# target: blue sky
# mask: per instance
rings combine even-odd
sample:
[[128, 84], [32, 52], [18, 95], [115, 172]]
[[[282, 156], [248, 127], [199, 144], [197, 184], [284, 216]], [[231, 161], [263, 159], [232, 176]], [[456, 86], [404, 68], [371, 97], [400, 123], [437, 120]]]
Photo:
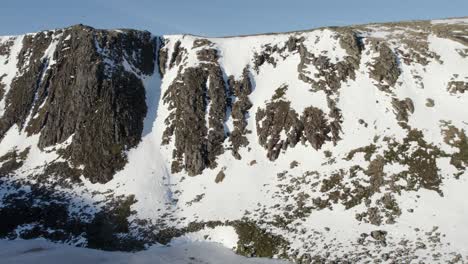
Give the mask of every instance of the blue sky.
[[210, 36], [220, 36], [297, 30], [332, 25], [343, 25], [376, 22], [468, 16], [468, 0], [328, 0], [324, 1], [308, 0], [210, 0], [110, 0], [2, 0], [0, 7], [0, 35], [10, 35], [68, 26], [74, 24], [82, 23], [99, 28], [128, 28], [145, 29], [157, 34], [189, 33]]

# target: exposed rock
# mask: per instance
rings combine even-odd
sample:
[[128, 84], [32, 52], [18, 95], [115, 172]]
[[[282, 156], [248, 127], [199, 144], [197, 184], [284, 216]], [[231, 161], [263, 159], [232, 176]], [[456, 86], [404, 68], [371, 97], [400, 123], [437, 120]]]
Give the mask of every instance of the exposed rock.
[[458, 81], [453, 81], [449, 82], [447, 87], [447, 91], [452, 94], [463, 93], [466, 91], [468, 91], [468, 82]]
[[300, 43], [304, 41], [304, 38], [297, 38], [293, 36], [290, 36], [287, 42], [286, 41], [286, 45], [288, 52], [290, 52], [298, 50]]
[[207, 104], [205, 98], [207, 92], [206, 81], [207, 77], [205, 71], [201, 68], [189, 68], [184, 71], [183, 75], [179, 76], [170, 86], [164, 95], [163, 100], [168, 106], [169, 110], [173, 110], [166, 121], [167, 127], [163, 136], [163, 143], [167, 144], [173, 134], [175, 139], [175, 148], [173, 153], [172, 172], [180, 172], [184, 167], [190, 175], [195, 175], [200, 174], [207, 164], [207, 144], [206, 140], [207, 132], [207, 128], [205, 122], [205, 115]]
[[299, 164], [298, 162], [294, 160], [294, 162], [293, 160], [290, 164], [290, 169], [292, 169], [300, 165]]
[[[333, 129], [333, 124], [329, 124], [322, 110], [312, 106], [305, 108], [300, 118], [295, 110], [290, 107], [290, 103], [283, 98], [288, 86], [282, 86], [277, 89], [272, 97], [271, 102], [268, 102], [265, 109], [258, 109], [256, 116], [257, 130], [260, 144], [268, 150], [267, 157], [271, 160], [277, 160], [281, 150], [285, 150], [289, 147], [293, 147], [303, 139], [304, 142], [308, 141], [314, 149], [319, 150], [324, 143], [333, 139], [328, 135]], [[280, 137], [283, 132], [287, 138]]]
[[375, 239], [375, 240], [382, 241], [386, 239], [387, 232], [382, 230], [375, 230], [370, 233], [371, 237]]
[[15, 37], [10, 37], [9, 39], [5, 40], [2, 42], [0, 42], [0, 56], [5, 56], [8, 58], [10, 57], [11, 47], [12, 47], [14, 43]]
[[252, 257], [267, 257], [271, 258], [275, 256], [283, 255], [286, 248], [288, 244], [281, 236], [277, 236], [269, 233], [265, 230], [258, 227], [255, 223], [239, 221], [233, 222], [233, 227], [235, 228], [239, 238], [237, 245], [236, 252], [241, 255]]
[[398, 66], [398, 61], [396, 56], [394, 52], [390, 49], [388, 45], [383, 42], [376, 42], [372, 44], [375, 51], [379, 53], [378, 57], [374, 58], [372, 65], [371, 63], [370, 77], [374, 79], [378, 82], [378, 87], [383, 90], [387, 89], [394, 86], [400, 74], [400, 70]]
[[[348, 78], [355, 79], [355, 72], [359, 67], [362, 44], [361, 42], [355, 33], [348, 33], [341, 35], [340, 44], [348, 53], [345, 59], [336, 63], [332, 63], [329, 58], [323, 55], [316, 55], [308, 51], [306, 47], [302, 43], [299, 47], [299, 52], [301, 60], [298, 66], [299, 79], [305, 82], [310, 83], [313, 91], [321, 90], [330, 95], [337, 92], [341, 86], [341, 83], [347, 80]], [[319, 72], [312, 76], [308, 76], [307, 70], [308, 65], [314, 65]]]
[[465, 171], [468, 166], [468, 138], [466, 135], [465, 130], [459, 129], [447, 122], [442, 122], [442, 132], [444, 135], [444, 141], [449, 145], [457, 149], [457, 152], [451, 154], [450, 157], [451, 161], [449, 162], [453, 165], [461, 172]]
[[5, 75], [0, 75], [0, 101], [2, 100], [5, 94], [5, 86], [6, 86], [3, 82], [2, 84], [2, 79], [7, 75], [3, 74]]
[[218, 60], [218, 56], [217, 52], [219, 52], [215, 49], [203, 49], [198, 51], [197, 52], [197, 57], [200, 61], [211, 62], [215, 62]]
[[330, 138], [328, 135], [331, 130], [324, 115], [323, 111], [317, 108], [313, 107], [307, 107], [304, 111], [301, 117], [301, 121], [303, 125], [304, 131], [304, 136], [315, 150], [320, 149], [324, 142], [330, 140]]
[[394, 109], [394, 111], [396, 115], [396, 119], [399, 121], [408, 122], [408, 115], [414, 113], [414, 105], [411, 99], [410, 98], [406, 98], [403, 100], [399, 100], [396, 98], [392, 98], [392, 105]]
[[175, 66], [175, 65], [179, 65], [181, 62], [183, 57], [187, 52], [185, 49], [180, 47], [182, 42], [178, 41], [174, 44], [172, 55], [171, 58], [169, 65], [169, 68], [171, 68]]
[[215, 179], [215, 183], [219, 183], [223, 181], [225, 177], [225, 174], [223, 170], [220, 170]]
[[[221, 69], [216, 65], [203, 64], [199, 67], [186, 69], [183, 73], [180, 73], [163, 96], [164, 102], [169, 105], [169, 110], [173, 110], [166, 121], [168, 125], [163, 134], [163, 144], [167, 144], [174, 135], [175, 141], [175, 148], [173, 155], [172, 172], [179, 172], [184, 168], [191, 176], [196, 175], [201, 173], [205, 167], [216, 168], [216, 157], [224, 152], [222, 144], [226, 137], [224, 129], [224, 122], [226, 118], [227, 98], [227, 93]], [[208, 124], [206, 124], [205, 117], [208, 113]], [[209, 105], [209, 113], [206, 112]]]
[[263, 47], [263, 50], [259, 53], [255, 52], [253, 60], [253, 65], [254, 63], [253, 69], [258, 73], [259, 73], [260, 67], [265, 63], [271, 64], [274, 68], [275, 66], [276, 68], [277, 62], [273, 56], [273, 54], [277, 53], [281, 53], [284, 49], [280, 49], [277, 45], [273, 46], [272, 46], [268, 44]]
[[[265, 109], [258, 109], [256, 114], [257, 132], [260, 145], [267, 149], [267, 157], [271, 160], [275, 160], [279, 155], [281, 150], [290, 146], [294, 147], [299, 142], [302, 135], [303, 125], [299, 118], [299, 117], [295, 110], [290, 108], [290, 102], [281, 99], [277, 99], [267, 104]], [[286, 134], [286, 138], [281, 138], [282, 130]], [[282, 90], [279, 88], [276, 93]]]
[[[11, 239], [19, 238], [24, 239], [30, 239], [39, 237], [58, 242], [78, 242], [77, 237], [84, 236], [87, 240], [87, 247], [99, 249], [129, 251], [142, 249], [145, 242], [130, 235], [129, 223], [127, 219], [132, 213], [129, 206], [135, 202], [134, 196], [122, 197], [113, 197], [109, 204], [94, 216], [90, 216], [83, 213], [78, 217], [74, 214], [69, 214], [68, 207], [71, 203], [70, 199], [60, 193], [48, 188], [42, 188], [34, 185], [30, 186], [22, 185], [31, 189], [27, 192], [17, 190], [2, 198], [2, 206], [0, 210], [2, 217], [0, 224], [0, 237]], [[83, 220], [89, 217], [89, 221]]]
[[197, 48], [204, 46], [212, 46], [213, 44], [212, 42], [207, 39], [195, 39], [193, 43], [193, 47], [194, 49]]
[[7, 176], [12, 173], [23, 165], [24, 161], [27, 157], [29, 153], [30, 148], [26, 148], [26, 149], [19, 153], [18, 152], [17, 150], [13, 150], [0, 157], [0, 178]]
[[232, 115], [234, 128], [230, 135], [230, 141], [232, 145], [232, 153], [235, 158], [240, 159], [239, 149], [248, 145], [248, 141], [245, 135], [251, 131], [246, 130], [247, 124], [246, 117], [252, 105], [248, 97], [252, 91], [252, 85], [249, 74], [249, 70], [246, 66], [243, 71], [242, 80], [236, 81], [233, 76], [230, 76], [228, 80], [229, 91], [230, 97], [236, 99], [232, 105], [232, 109], [231, 113]]
[[158, 53], [158, 67], [161, 77], [164, 77], [166, 70], [168, 59], [168, 51], [166, 47], [165, 48], [165, 43], [160, 39], [157, 41], [161, 44], [158, 45], [160, 45]]
[[426, 104], [424, 104], [428, 107], [434, 107], [435, 105], [435, 103], [433, 99], [429, 98], [426, 99]]
[[205, 194], [203, 193], [201, 194], [199, 194], [195, 196], [195, 198], [190, 201], [186, 202], [186, 205], [191, 206], [195, 203], [198, 203], [199, 202], [204, 198]]
[[5, 101], [8, 106], [0, 120], [0, 139], [2, 139], [5, 133], [15, 124], [20, 128], [24, 127], [28, 116], [34, 103], [37, 91], [47, 82], [41, 82], [41, 79], [49, 80], [50, 76], [45, 76], [44, 70], [47, 68], [47, 62], [42, 60], [45, 51], [49, 46], [52, 40], [52, 32], [40, 33], [33, 36], [31, 35], [25, 36], [23, 40], [23, 47], [18, 56], [18, 62], [17, 67], [22, 74], [20, 78], [16, 78], [12, 81], [10, 91], [6, 96]]

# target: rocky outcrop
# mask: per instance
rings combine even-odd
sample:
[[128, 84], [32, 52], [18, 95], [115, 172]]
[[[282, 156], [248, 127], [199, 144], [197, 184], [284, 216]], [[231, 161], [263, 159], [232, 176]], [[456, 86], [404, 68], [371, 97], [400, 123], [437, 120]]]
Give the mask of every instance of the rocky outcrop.
[[[14, 125], [25, 129], [29, 135], [40, 133], [38, 146], [43, 148], [64, 142], [71, 137], [70, 145], [62, 152], [62, 156], [77, 166], [83, 165], [83, 174], [93, 182], [105, 182], [111, 179], [114, 173], [122, 168], [126, 161], [124, 152], [139, 143], [143, 127], [143, 119], [146, 115], [145, 90], [139, 75], [149, 75], [153, 73], [156, 43], [149, 33], [130, 30], [118, 31], [105, 31], [79, 25], [55, 32], [50, 31], [26, 36], [23, 41], [23, 47], [18, 59], [18, 68], [22, 73], [12, 81], [10, 92], [6, 96], [7, 107], [5, 113], [0, 120], [0, 137]], [[124, 69], [124, 62], [128, 63], [132, 69]], [[54, 49], [53, 54], [47, 54], [46, 49]]]
[[[265, 109], [258, 109], [256, 114], [257, 130], [259, 144], [267, 150], [267, 157], [271, 160], [276, 160], [278, 157], [282, 149], [287, 149], [289, 145], [293, 147], [300, 141], [303, 130], [303, 125], [299, 118], [299, 117], [295, 110], [290, 107], [290, 102], [282, 100], [267, 104]], [[286, 137], [281, 136], [283, 130]]]
[[[166, 120], [168, 126], [163, 133], [163, 144], [167, 144], [173, 139], [175, 144], [175, 148], [173, 153], [172, 172], [187, 171], [191, 176], [199, 174], [206, 168], [213, 168], [217, 166], [216, 157], [225, 152], [224, 143], [228, 137], [231, 144], [230, 148], [234, 157], [240, 159], [239, 149], [247, 145], [248, 141], [245, 135], [250, 132], [246, 129], [247, 125], [246, 116], [252, 105], [248, 97], [252, 90], [249, 68], [244, 69], [240, 80], [236, 80], [233, 75], [225, 78], [225, 74], [218, 62], [218, 51], [212, 47], [213, 43], [207, 40], [196, 39], [192, 48], [196, 50], [197, 59], [201, 62], [199, 66], [183, 69], [179, 68], [177, 76], [163, 96], [164, 102], [168, 105], [171, 112]], [[180, 56], [180, 60], [184, 60], [184, 56], [179, 51], [185, 49], [176, 43], [173, 51], [172, 58]], [[228, 132], [225, 123], [230, 114], [232, 116], [233, 124], [233, 130]], [[178, 59], [174, 59], [176, 66]]]
[[[229, 139], [231, 143], [232, 147], [232, 152], [233, 156], [237, 159], [242, 159], [239, 153], [239, 149], [248, 145], [249, 143], [245, 135], [251, 131], [246, 130], [247, 124], [246, 116], [252, 105], [248, 97], [252, 90], [253, 89], [249, 74], [249, 68], [244, 68], [243, 72], [242, 79], [238, 81], [235, 80], [233, 76], [230, 76], [228, 80], [229, 91], [231, 106], [231, 112], [233, 123], [234, 128], [230, 135]], [[231, 101], [234, 100], [234, 103]]]
[[180, 64], [184, 55], [187, 51], [183, 48], [180, 47], [182, 42], [178, 41], [174, 44], [172, 55], [169, 64], [169, 68], [171, 68], [175, 66]]
[[397, 120], [401, 122], [408, 122], [409, 113], [410, 114], [414, 113], [414, 105], [411, 99], [410, 98], [406, 98], [403, 100], [399, 100], [396, 98], [392, 98], [392, 104], [394, 111]]
[[462, 93], [462, 94], [466, 92], [464, 91], [468, 91], [468, 82], [458, 81], [452, 81], [448, 83], [447, 87], [447, 91], [452, 94]]
[[216, 157], [224, 151], [222, 144], [226, 137], [224, 126], [226, 115], [227, 100], [225, 83], [223, 77], [221, 69], [217, 66], [212, 64], [203, 64], [199, 67], [185, 69], [170, 86], [164, 95], [163, 99], [172, 111], [166, 121], [168, 126], [164, 132], [163, 139], [163, 143], [166, 144], [174, 137], [175, 143], [175, 149], [173, 155], [172, 172], [180, 172], [183, 168], [191, 175], [196, 175], [201, 173], [205, 167], [216, 167]]
[[284, 99], [284, 95], [288, 88], [287, 86], [282, 86], [277, 89], [270, 102], [266, 104], [265, 110], [261, 108], [257, 110], [256, 117], [257, 132], [260, 145], [264, 147], [267, 151], [267, 157], [272, 161], [277, 159], [281, 151], [285, 150], [289, 147], [293, 147], [300, 142], [304, 143], [307, 141], [314, 149], [318, 150], [327, 141], [331, 141], [332, 137], [329, 135], [332, 130], [332, 126], [328, 121], [324, 113], [321, 109], [312, 106], [305, 108], [301, 116], [290, 106], [290, 102]]
[[301, 121], [303, 125], [304, 129], [304, 136], [315, 150], [320, 149], [323, 144], [330, 139], [329, 135], [328, 135], [331, 130], [328, 123], [323, 111], [315, 107], [307, 107], [304, 111], [301, 117]]
[[[359, 37], [353, 32], [346, 32], [338, 35], [340, 45], [348, 54], [344, 59], [336, 63], [332, 63], [329, 57], [323, 55], [319, 55], [309, 52], [306, 46], [301, 43], [298, 47], [298, 51], [300, 55], [300, 62], [298, 66], [299, 79], [303, 81], [311, 84], [312, 89], [316, 91], [321, 90], [330, 95], [331, 94], [336, 93], [341, 86], [341, 83], [349, 79], [355, 79], [355, 72], [359, 67], [361, 53], [363, 45]], [[312, 64], [318, 72], [312, 76], [308, 76], [307, 67]]]
[[389, 87], [393, 87], [398, 79], [400, 74], [400, 70], [398, 66], [398, 61], [396, 56], [394, 52], [390, 48], [387, 44], [377, 41], [371, 44], [375, 52], [378, 52], [378, 57], [374, 58], [372, 65], [371, 63], [370, 77], [378, 82], [378, 87], [383, 90], [387, 90]]
[[3, 82], [2, 84], [2, 80], [5, 76], [6, 75], [1, 75], [0, 78], [0, 101], [2, 100], [5, 94], [5, 86], [6, 86]]

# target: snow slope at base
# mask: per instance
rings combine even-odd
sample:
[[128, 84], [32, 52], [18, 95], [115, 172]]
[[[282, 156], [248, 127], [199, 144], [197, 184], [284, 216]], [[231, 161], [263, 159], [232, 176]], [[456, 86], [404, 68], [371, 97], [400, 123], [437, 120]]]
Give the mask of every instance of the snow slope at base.
[[48, 242], [44, 240], [18, 240], [12, 241], [4, 240], [0, 240], [0, 263], [35, 264], [56, 264], [65, 262], [69, 264], [88, 263], [104, 264], [107, 263], [126, 263], [137, 264], [154, 263], [161, 264], [212, 263], [237, 264], [241, 263], [252, 264], [286, 264], [287, 262], [277, 260], [254, 258], [248, 258], [236, 255], [231, 251], [216, 243], [198, 242], [187, 244], [179, 243], [169, 247], [152, 247], [145, 251], [141, 251], [136, 253], [114, 252], [102, 251], [84, 248], [80, 248]]

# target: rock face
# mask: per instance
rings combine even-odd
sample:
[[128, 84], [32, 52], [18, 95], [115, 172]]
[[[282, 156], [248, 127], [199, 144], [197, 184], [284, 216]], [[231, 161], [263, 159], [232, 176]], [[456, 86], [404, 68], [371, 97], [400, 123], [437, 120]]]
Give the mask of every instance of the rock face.
[[154, 36], [148, 32], [133, 30], [101, 30], [81, 25], [33, 34], [0, 38], [0, 238], [45, 238], [75, 245], [110, 250], [138, 250], [151, 243], [167, 244], [174, 238], [186, 235], [216, 241], [222, 233], [223, 242], [245, 256], [280, 257], [299, 263], [352, 263], [370, 260], [400, 262], [453, 262], [468, 257], [466, 223], [468, 216], [463, 212], [468, 160], [467, 122], [466, 118], [468, 67], [468, 19], [377, 24], [265, 35], [224, 38], [207, 38], [188, 35]]
[[[316, 150], [320, 149], [325, 142], [331, 140], [329, 134], [331, 130], [329, 123], [322, 110], [312, 106], [306, 108], [300, 117], [295, 110], [290, 108], [290, 102], [284, 100], [283, 96], [288, 87], [284, 86], [277, 89], [270, 102], [266, 104], [266, 109], [259, 109], [256, 114], [257, 130], [259, 138], [259, 143], [268, 150], [267, 157], [273, 161], [277, 159], [281, 150], [286, 150], [289, 146], [294, 147], [297, 143], [307, 141]], [[284, 134], [286, 137], [282, 139], [281, 134]]]
[[[19, 54], [17, 67], [21, 74], [12, 80], [10, 90], [5, 99], [8, 106], [0, 120], [0, 138], [14, 125], [25, 130], [29, 135], [40, 134], [38, 145], [41, 149], [64, 142], [71, 137], [71, 144], [64, 149], [62, 155], [76, 166], [83, 165], [83, 175], [92, 181], [104, 183], [111, 179], [114, 173], [123, 168], [126, 161], [124, 152], [137, 145], [140, 140], [143, 127], [143, 119], [146, 115], [145, 92], [142, 82], [134, 73], [125, 69], [123, 65], [125, 60], [137, 74], [152, 74], [154, 67], [155, 41], [148, 32], [127, 31], [123, 32], [102, 31], [82, 26], [75, 26], [64, 30], [44, 32], [33, 35], [27, 35], [23, 40], [23, 47]], [[141, 51], [136, 56], [134, 51]]]

